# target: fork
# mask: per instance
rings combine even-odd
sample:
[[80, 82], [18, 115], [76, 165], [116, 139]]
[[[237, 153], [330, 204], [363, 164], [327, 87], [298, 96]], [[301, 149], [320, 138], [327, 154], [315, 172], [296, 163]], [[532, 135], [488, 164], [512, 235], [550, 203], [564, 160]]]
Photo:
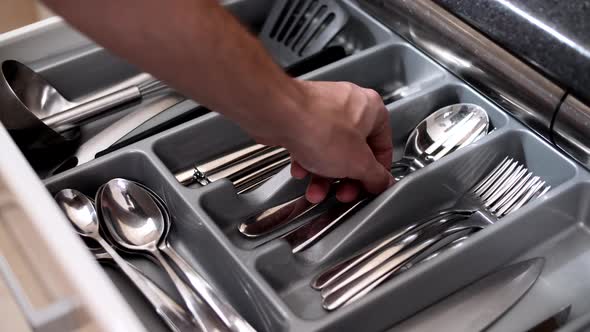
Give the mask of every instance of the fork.
[[[401, 273], [407, 270], [420, 264], [422, 264], [435, 258], [447, 251], [452, 250], [462, 245], [465, 240], [468, 239], [471, 234], [467, 234], [465, 235], [461, 235], [448, 241], [437, 249], [430, 251], [426, 251], [421, 254], [414, 257], [397, 271], [397, 273]], [[386, 274], [368, 286], [358, 293], [343, 305], [347, 305], [359, 299], [367, 294], [381, 283], [391, 276], [390, 274]]]
[[[314, 279], [312, 283], [312, 287], [318, 289], [322, 289], [342, 274], [381, 249], [405, 235], [411, 231], [418, 231], [435, 223], [446, 223], [450, 221], [458, 221], [457, 219], [465, 219], [472, 215], [474, 211], [468, 210], [451, 209], [438, 212], [432, 216], [407, 226], [393, 235], [387, 238], [370, 250], [364, 253], [355, 256], [327, 270]], [[509, 199], [511, 204], [501, 205], [495, 205], [491, 206], [494, 197], [493, 193], [499, 193], [506, 192], [505, 188], [498, 188], [491, 185], [503, 181], [502, 174], [505, 176], [510, 174], [510, 165], [516, 163], [507, 157], [483, 179], [476, 184], [465, 196], [476, 195], [482, 195], [484, 207], [490, 206], [491, 210], [501, 212], [500, 217], [508, 213], [507, 208], [513, 206], [518, 197], [522, 197], [522, 193], [515, 191], [512, 192], [512, 196], [507, 196], [500, 201], [507, 204]], [[529, 183], [523, 184], [519, 183], [515, 189], [523, 191], [530, 187]], [[532, 174], [528, 174], [523, 177], [528, 180]], [[536, 177], [530, 180], [538, 182], [540, 178]], [[521, 173], [523, 168], [519, 168]]]
[[[454, 210], [447, 210], [439, 212], [432, 217], [409, 226], [382, 241], [374, 247], [351, 258], [327, 270], [316, 277], [311, 286], [321, 290], [325, 309], [333, 310], [352, 299], [360, 292], [367, 293], [401, 268], [407, 262], [435, 246], [449, 236], [467, 232], [473, 233], [487, 227], [499, 219], [519, 209], [528, 202], [544, 194], [550, 189], [539, 177], [534, 175], [516, 161], [507, 157], [483, 179], [462, 197]], [[486, 218], [491, 213], [492, 218]]]

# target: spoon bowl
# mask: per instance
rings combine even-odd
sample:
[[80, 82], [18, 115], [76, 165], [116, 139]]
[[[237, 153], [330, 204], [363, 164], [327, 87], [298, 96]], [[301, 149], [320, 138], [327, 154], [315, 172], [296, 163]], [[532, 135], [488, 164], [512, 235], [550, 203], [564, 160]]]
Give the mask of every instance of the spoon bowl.
[[58, 113], [66, 109], [71, 108], [78, 104], [71, 102], [67, 99], [48, 82], [45, 78], [34, 71], [27, 66], [15, 60], [7, 60], [2, 63], [2, 73], [7, 84], [6, 88], [10, 89], [18, 100], [32, 113], [38, 118], [42, 119]]
[[111, 236], [116, 243], [129, 250], [148, 251], [153, 251], [157, 249], [157, 245], [167, 229], [167, 222], [161, 210], [149, 193], [135, 183], [124, 179], [113, 179], [106, 184], [100, 193], [100, 208], [103, 218], [108, 221], [106, 226]]
[[55, 199], [60, 207], [67, 217], [72, 223], [77, 233], [83, 236], [93, 237], [99, 234], [99, 221], [96, 209], [95, 209], [92, 201], [87, 196], [76, 190], [70, 189], [63, 189], [55, 195]]
[[106, 183], [99, 193], [100, 197], [97, 201], [103, 219], [113, 241], [119, 246], [128, 250], [143, 252], [151, 255], [166, 272], [176, 287], [188, 309], [203, 331], [222, 331], [219, 318], [213, 315], [211, 308], [203, 306], [203, 302], [196, 295], [185, 283], [161, 253], [165, 252], [170, 258], [170, 251], [160, 251], [158, 244], [163, 241], [166, 234], [168, 220], [150, 193], [137, 183], [124, 179], [117, 178]]
[[[2, 62], [0, 80], [0, 121], [4, 125], [20, 148], [33, 164], [51, 165], [67, 156], [74, 148], [78, 133], [70, 132], [60, 134], [41, 121], [41, 117], [52, 112], [53, 107], [66, 104], [65, 99], [40, 76], [30, 69], [16, 61], [9, 60]], [[46, 159], [56, 159], [51, 162]]]
[[0, 67], [0, 121], [7, 129], [15, 141], [33, 165], [39, 165], [42, 169], [54, 167], [70, 155], [76, 147], [79, 131], [74, 129], [96, 117], [116, 108], [168, 90], [163, 83], [152, 78], [136, 86], [129, 86], [119, 89], [108, 89], [75, 101], [68, 100], [44, 78], [26, 65], [14, 60], [5, 60]]
[[414, 128], [407, 141], [402, 159], [394, 164], [392, 168], [396, 173], [402, 168], [407, 168], [411, 171], [421, 168], [430, 163], [443, 157], [451, 152], [466, 146], [486, 135], [489, 129], [489, 118], [487, 113], [483, 108], [478, 105], [466, 103], [460, 103], [441, 108], [430, 115], [423, 120]]

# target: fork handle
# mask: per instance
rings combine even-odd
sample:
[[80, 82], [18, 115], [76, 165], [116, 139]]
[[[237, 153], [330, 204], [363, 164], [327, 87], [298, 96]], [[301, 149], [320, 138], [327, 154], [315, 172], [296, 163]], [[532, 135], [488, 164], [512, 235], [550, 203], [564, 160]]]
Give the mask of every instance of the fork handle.
[[329, 268], [314, 278], [311, 285], [315, 289], [320, 290], [329, 285], [335, 280], [348, 271], [362, 262], [375, 253], [414, 229], [418, 225], [412, 224], [392, 236], [388, 237], [375, 246], [367, 250], [357, 254]]
[[450, 218], [455, 215], [459, 215], [463, 213], [463, 211], [444, 210], [433, 216], [421, 220], [406, 227], [392, 235], [386, 238], [370, 249], [363, 251], [340, 263], [320, 273], [312, 282], [312, 287], [319, 290], [327, 286], [332, 283], [342, 275], [351, 269], [360, 264], [374, 254], [405, 235], [412, 231], [417, 231], [437, 223], [446, 218]]

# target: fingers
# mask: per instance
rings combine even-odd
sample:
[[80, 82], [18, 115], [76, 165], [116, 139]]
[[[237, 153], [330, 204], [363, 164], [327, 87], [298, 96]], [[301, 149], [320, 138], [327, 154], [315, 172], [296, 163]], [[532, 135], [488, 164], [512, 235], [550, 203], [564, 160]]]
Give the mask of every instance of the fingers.
[[[393, 177], [389, 171], [389, 168], [384, 167], [376, 158], [369, 146], [365, 144], [366, 148], [361, 160], [356, 161], [361, 167], [356, 167], [356, 174], [354, 174], [353, 178], [359, 180], [362, 184], [366, 191], [372, 194], [379, 194], [385, 190], [394, 183]], [[389, 165], [391, 165], [391, 161], [389, 161]]]
[[390, 169], [393, 157], [393, 151], [392, 136], [389, 121], [389, 114], [384, 108], [376, 122], [376, 126], [367, 138], [367, 142], [376, 159], [381, 165], [387, 169]]
[[336, 192], [336, 197], [340, 202], [347, 203], [354, 201], [358, 198], [360, 189], [360, 184], [358, 181], [350, 180], [342, 180], [342, 183], [338, 185], [337, 194]]
[[309, 173], [306, 169], [301, 166], [296, 160], [292, 159], [291, 162], [291, 174], [294, 178], [298, 179], [302, 179], [306, 177]]
[[[315, 121], [309, 121], [310, 125], [305, 135], [296, 135], [301, 141], [287, 142], [282, 145], [291, 147], [290, 151], [292, 156], [291, 173], [294, 178], [301, 179], [312, 175], [306, 192], [306, 198], [313, 203], [321, 202], [328, 194], [333, 178], [343, 178], [336, 191], [337, 200], [344, 202], [350, 202], [357, 199], [362, 188], [372, 194], [379, 194], [395, 181], [389, 171], [391, 166], [393, 149], [389, 115], [379, 95], [373, 90], [361, 88], [355, 85], [329, 82], [317, 82], [314, 89], [326, 92], [321, 94], [322, 98], [316, 98], [314, 107], [317, 111]], [[327, 103], [326, 98], [332, 98], [335, 102]]]
[[380, 97], [374, 90], [363, 89], [368, 98], [368, 104], [365, 113], [373, 115], [369, 117], [371, 122], [367, 123], [365, 129], [367, 134], [365, 143], [358, 147], [360, 153], [357, 154], [359, 160], [354, 161], [356, 166], [361, 167], [354, 167], [354, 178], [359, 180], [367, 191], [372, 194], [377, 194], [388, 188], [393, 182], [393, 178], [389, 171], [391, 167], [393, 147], [389, 119], [389, 114]]
[[310, 202], [315, 204], [321, 202], [327, 195], [329, 191], [332, 180], [322, 177], [313, 175], [306, 191], [306, 199]]
[[389, 114], [380, 96], [376, 91], [369, 89], [364, 89], [369, 99], [369, 107], [373, 108], [373, 112], [375, 112], [374, 120], [370, 125], [370, 129], [367, 136], [367, 142], [374, 154], [377, 161], [381, 163], [385, 168], [389, 168], [392, 162], [392, 154], [393, 148]]

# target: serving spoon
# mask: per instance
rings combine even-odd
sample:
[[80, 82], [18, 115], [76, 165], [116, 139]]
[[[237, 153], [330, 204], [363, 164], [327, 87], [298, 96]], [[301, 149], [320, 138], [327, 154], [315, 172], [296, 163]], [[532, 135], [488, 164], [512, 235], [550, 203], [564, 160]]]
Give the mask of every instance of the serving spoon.
[[82, 193], [73, 189], [64, 189], [55, 194], [55, 200], [72, 224], [79, 235], [95, 240], [104, 251], [92, 250], [95, 255], [100, 252], [100, 258], [107, 259], [111, 259], [142, 293], [145, 297], [168, 326], [175, 332], [180, 332], [193, 331], [196, 327], [191, 316], [181, 307], [172, 300], [160, 289], [130, 264], [121, 257], [101, 235], [99, 231], [100, 227], [98, 215], [92, 200]]
[[232, 307], [221, 301], [206, 281], [190, 267], [188, 263], [168, 244], [167, 237], [169, 226], [169, 217], [166, 211], [145, 187], [131, 181], [123, 179], [113, 179], [106, 184], [100, 193], [100, 197], [97, 201], [110, 234], [116, 243], [127, 250], [136, 251], [142, 251], [151, 255], [158, 261], [170, 276], [190, 311], [197, 316], [209, 317], [208, 312], [204, 312], [202, 302], [184, 283], [164, 258], [162, 252], [166, 254], [182, 271], [200, 296], [217, 315], [216, 319], [203, 319], [203, 326], [207, 329], [225, 331], [255, 331]]

